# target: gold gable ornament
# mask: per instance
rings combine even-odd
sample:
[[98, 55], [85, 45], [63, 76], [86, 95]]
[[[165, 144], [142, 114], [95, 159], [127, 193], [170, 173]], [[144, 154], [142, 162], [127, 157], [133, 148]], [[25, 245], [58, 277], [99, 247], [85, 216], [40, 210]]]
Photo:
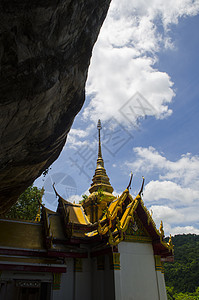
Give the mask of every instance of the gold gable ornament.
[[164, 237], [164, 232], [162, 219], [161, 221], [159, 230], [162, 237]]

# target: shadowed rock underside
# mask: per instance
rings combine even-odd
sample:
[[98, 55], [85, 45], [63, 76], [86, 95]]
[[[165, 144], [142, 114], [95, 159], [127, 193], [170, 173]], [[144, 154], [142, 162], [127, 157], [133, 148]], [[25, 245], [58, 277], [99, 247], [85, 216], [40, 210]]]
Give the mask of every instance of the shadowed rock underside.
[[0, 137], [0, 209], [1, 213], [7, 210], [16, 200], [21, 193], [48, 167], [57, 159], [64, 145], [74, 118], [81, 108], [85, 99], [85, 84], [93, 46], [96, 40], [110, 4], [110, 0], [63, 0], [57, 1], [45, 0], [41, 1], [27, 0], [16, 1], [12, 0], [7, 0], [0, 3]]

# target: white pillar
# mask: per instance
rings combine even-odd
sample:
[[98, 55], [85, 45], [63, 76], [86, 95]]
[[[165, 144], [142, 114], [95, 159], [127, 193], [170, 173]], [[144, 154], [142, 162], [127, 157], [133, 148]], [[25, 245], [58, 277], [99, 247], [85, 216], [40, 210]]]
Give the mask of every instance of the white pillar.
[[114, 272], [115, 289], [115, 300], [122, 300], [121, 284], [121, 280], [120, 263], [120, 253], [113, 253], [113, 265], [112, 265]]
[[155, 266], [156, 274], [157, 284], [159, 296], [159, 300], [167, 300], [166, 288], [165, 284], [164, 275], [164, 270], [163, 265], [161, 261], [161, 256], [157, 255], [155, 255]]

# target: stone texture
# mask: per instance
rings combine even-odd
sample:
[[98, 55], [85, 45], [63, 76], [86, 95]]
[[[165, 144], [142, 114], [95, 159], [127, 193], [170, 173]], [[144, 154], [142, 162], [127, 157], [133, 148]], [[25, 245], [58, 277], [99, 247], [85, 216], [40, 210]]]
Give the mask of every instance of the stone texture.
[[38, 1], [32, 0], [0, 0], [0, 7], [0, 205], [1, 213], [14, 203], [18, 197], [59, 155], [65, 143], [67, 135], [75, 116], [82, 107], [85, 97], [85, 83], [93, 46], [96, 40], [110, 4], [110, 0], [42, 0]]

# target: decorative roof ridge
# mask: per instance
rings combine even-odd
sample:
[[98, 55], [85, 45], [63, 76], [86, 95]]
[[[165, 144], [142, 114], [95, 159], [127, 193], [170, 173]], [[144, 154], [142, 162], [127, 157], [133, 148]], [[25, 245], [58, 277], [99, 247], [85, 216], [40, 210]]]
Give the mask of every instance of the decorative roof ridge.
[[[161, 222], [160, 229], [158, 230], [152, 216], [149, 212], [144, 203], [141, 197], [143, 192], [144, 182], [144, 176], [142, 184], [140, 191], [137, 196], [133, 199], [129, 192], [128, 188], [124, 191], [120, 197], [110, 203], [109, 208], [111, 204], [123, 198], [128, 196], [131, 201], [126, 207], [120, 219], [116, 216], [119, 210], [117, 203], [113, 210], [113, 214], [107, 213], [106, 215], [106, 219], [103, 219], [98, 222], [98, 232], [100, 235], [104, 235], [108, 233], [109, 239], [109, 245], [115, 246], [119, 244], [124, 238], [124, 232], [127, 230], [130, 220], [134, 220], [133, 215], [139, 204], [145, 213], [147, 218], [147, 224], [151, 224], [155, 232], [159, 238], [160, 243], [167, 249], [173, 253], [173, 246], [171, 236], [170, 237], [169, 243], [164, 241], [164, 233], [162, 221]], [[112, 222], [116, 217], [116, 225], [112, 228], [113, 223]], [[116, 215], [115, 213], [116, 210]]]
[[160, 229], [158, 230], [154, 221], [152, 217], [152, 214], [150, 214], [147, 208], [144, 204], [143, 200], [142, 200], [140, 196], [140, 203], [142, 207], [147, 215], [147, 221], [148, 225], [151, 223], [156, 233], [160, 238], [160, 240], [161, 244], [169, 250], [173, 252], [173, 249], [174, 247], [172, 243], [171, 236], [170, 234], [170, 239], [169, 243], [168, 243], [164, 241], [164, 236], [163, 223], [161, 220]]
[[78, 207], [82, 205], [80, 204], [76, 204], [75, 202], [75, 204], [66, 200], [61, 196], [60, 195], [56, 190], [54, 185], [56, 184], [53, 184], [53, 188], [57, 197], [59, 197], [60, 200], [63, 200], [61, 201], [65, 204], [63, 205], [74, 206], [78, 206]]

